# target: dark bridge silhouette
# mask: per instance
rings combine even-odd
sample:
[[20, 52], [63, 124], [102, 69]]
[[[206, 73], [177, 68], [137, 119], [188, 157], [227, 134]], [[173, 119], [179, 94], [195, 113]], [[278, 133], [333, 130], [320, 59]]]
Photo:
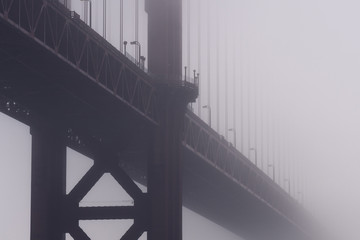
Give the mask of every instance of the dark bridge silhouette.
[[[148, 0], [149, 26], [149, 68], [152, 74], [146, 72], [116, 49], [59, 2], [47, 0], [0, 0], [0, 108], [2, 112], [30, 126], [33, 140], [32, 155], [32, 178], [31, 239], [63, 239], [65, 233], [70, 233], [75, 240], [89, 239], [78, 225], [78, 220], [101, 219], [134, 219], [133, 225], [121, 239], [136, 239], [146, 230], [150, 239], [181, 239], [181, 208], [182, 204], [230, 230], [246, 239], [312, 239], [314, 232], [303, 208], [266, 175], [193, 113], [186, 108], [187, 104], [196, 99], [198, 91], [196, 83], [181, 79], [181, 45], [179, 39], [162, 37], [161, 35], [174, 36], [177, 31], [181, 35], [181, 20], [180, 1], [169, 0], [175, 7], [163, 4], [164, 0]], [[110, 173], [134, 200], [134, 207], [79, 207], [79, 202], [106, 171]], [[94, 159], [95, 164], [67, 196], [65, 193], [66, 159], [65, 153], [66, 147], [70, 147]], [[137, 187], [133, 179], [148, 185], [148, 192], [144, 193]], [[159, 47], [165, 47], [168, 51], [160, 54]], [[129, 150], [136, 152], [135, 157], [129, 157]], [[161, 27], [162, 33], [155, 31]]]

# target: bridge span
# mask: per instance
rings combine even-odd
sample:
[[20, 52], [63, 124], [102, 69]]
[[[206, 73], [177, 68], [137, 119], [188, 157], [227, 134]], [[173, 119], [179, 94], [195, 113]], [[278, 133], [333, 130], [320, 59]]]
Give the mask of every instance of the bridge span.
[[[30, 126], [33, 139], [32, 168], [32, 212], [31, 239], [62, 239], [65, 233], [70, 233], [75, 240], [89, 239], [78, 226], [78, 221], [85, 219], [134, 219], [134, 224], [122, 239], [136, 239], [146, 230], [150, 239], [181, 239], [181, 208], [182, 204], [246, 239], [291, 239], [302, 240], [313, 239], [313, 230], [304, 209], [280, 187], [204, 122], [186, 108], [187, 104], [195, 100], [198, 93], [197, 84], [178, 77], [181, 73], [181, 66], [175, 58], [179, 53], [178, 44], [166, 57], [175, 59], [170, 67], [163, 69], [164, 61], [154, 45], [150, 44], [149, 68], [152, 62], [155, 74], [150, 74], [117, 50], [64, 6], [56, 1], [46, 0], [0, 0], [0, 108], [2, 112]], [[78, 203], [105, 172], [110, 173], [134, 199], [135, 207], [105, 207], [81, 208]], [[68, 146], [94, 159], [95, 164], [68, 195], [64, 194], [65, 159], [63, 150]], [[178, 13], [172, 8], [160, 8], [161, 0], [153, 0], [149, 15], [150, 28], [155, 28], [163, 16], [158, 11], [174, 11], [172, 22], [178, 25]], [[135, 186], [133, 179], [148, 185], [149, 193], [143, 193]], [[178, 42], [175, 38], [163, 42], [169, 47]], [[179, 29], [170, 24], [165, 34]], [[136, 151], [135, 157], [128, 155]]]

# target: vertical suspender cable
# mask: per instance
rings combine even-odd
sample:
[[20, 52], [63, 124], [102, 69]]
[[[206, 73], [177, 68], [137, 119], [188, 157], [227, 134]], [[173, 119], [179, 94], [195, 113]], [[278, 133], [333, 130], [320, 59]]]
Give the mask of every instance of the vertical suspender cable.
[[275, 122], [277, 131], [275, 137], [275, 143], [276, 155], [275, 153], [276, 158], [275, 158], [277, 165], [277, 172], [278, 184], [280, 185], [281, 183], [280, 178], [281, 180], [280, 161], [280, 135], [279, 124], [278, 126]]
[[89, 25], [91, 29], [92, 26], [92, 1], [90, 0], [89, 3]]
[[210, 65], [211, 56], [210, 37], [210, 30], [211, 26], [210, 19], [210, 5], [211, 1], [210, 1], [208, 2], [207, 3], [207, 101], [208, 113], [209, 119], [208, 119], [210, 127], [211, 127], [211, 105], [210, 100], [211, 82], [210, 69], [211, 63]]
[[271, 156], [270, 151], [270, 124], [269, 111], [268, 107], [270, 106], [267, 106], [266, 119], [266, 169], [265, 167], [267, 175], [269, 175], [270, 157]]
[[285, 170], [285, 175], [287, 180], [287, 184], [286, 189], [287, 187], [287, 193], [288, 191], [289, 195], [291, 195], [291, 191], [290, 176], [290, 152], [289, 139], [286, 140], [288, 140], [286, 146], [286, 151], [285, 158], [286, 158], [284, 166]]
[[[257, 127], [258, 123], [258, 118], [257, 109], [258, 111], [257, 103], [258, 105], [257, 96], [257, 69], [256, 60], [257, 60], [255, 57], [254, 68], [254, 85], [253, 89], [254, 105], [254, 148], [257, 153], [257, 145], [258, 145], [257, 138], [258, 131]], [[258, 165], [258, 163], [257, 154], [256, 153], [255, 159], [255, 163], [257, 167]]]
[[124, 18], [123, 13], [124, 15], [123, 10], [123, 0], [120, 0], [119, 5], [120, 3], [120, 16], [119, 23], [120, 27], [119, 32], [119, 47], [121, 52], [123, 52], [124, 48], [123, 50], [123, 40], [124, 42], [123, 36], [123, 32]]
[[[291, 150], [293, 149], [290, 149], [289, 153], [288, 154], [288, 167], [287, 165], [288, 171], [289, 187], [289, 194], [291, 197], [293, 189], [292, 186], [292, 168], [293, 152]], [[291, 148], [291, 145], [290, 147]]]
[[302, 172], [303, 168], [302, 166], [302, 162], [299, 158], [297, 162], [298, 162], [298, 191], [299, 203], [302, 204], [302, 192], [301, 188], [302, 178]]
[[[282, 150], [281, 153], [281, 164], [281, 180], [280, 180], [282, 185], [281, 185], [286, 192], [286, 183], [284, 182], [286, 178], [286, 171], [285, 167], [286, 155], [286, 135], [283, 135], [281, 141]], [[288, 131], [283, 131], [286, 132]]]
[[[259, 103], [260, 101], [259, 107], [259, 111], [260, 129], [260, 167], [264, 172], [264, 162], [263, 164], [264, 158], [264, 123], [263, 116], [264, 118], [263, 109], [264, 100], [263, 97], [263, 93], [262, 88], [260, 88], [260, 92]], [[262, 81], [261, 83], [263, 84]]]
[[301, 185], [302, 169], [302, 161], [298, 159], [298, 191], [299, 203], [302, 204], [302, 196]]
[[289, 192], [290, 197], [292, 194], [292, 189], [293, 191], [292, 184], [292, 163], [291, 165], [292, 157], [292, 153], [293, 152], [289, 151], [288, 158], [288, 167], [287, 165], [288, 171], [288, 176]]
[[[191, 0], [187, 0], [187, 66], [187, 71], [186, 75], [190, 77], [191, 77], [191, 35], [190, 37], [191, 33], [191, 11], [190, 4]], [[190, 103], [191, 109], [192, 112], [193, 110], [193, 105], [194, 104]]]
[[228, 13], [227, 15], [228, 9], [228, 4], [227, 1], [224, 5], [226, 15], [225, 18], [225, 55], [225, 90], [225, 114], [225, 139], [228, 140], [228, 69], [229, 71], [228, 64], [228, 46], [229, 42], [228, 25]]
[[[202, 17], [201, 10], [201, 1], [203, 0], [198, 0], [198, 37], [198, 73], [201, 74], [201, 39], [202, 41], [201, 32], [201, 15]], [[201, 88], [200, 79], [198, 79], [199, 94], [198, 99], [198, 116], [201, 117]], [[201, 77], [200, 74], [199, 76]]]
[[[235, 32], [235, 34], [233, 44], [233, 52], [232, 50], [233, 56], [233, 91], [232, 95], [233, 113], [233, 128], [234, 144], [235, 148], [237, 147], [236, 144], [236, 113], [237, 115], [236, 106], [236, 88], [237, 70], [236, 66], [237, 58], [237, 36], [237, 32]], [[233, 11], [232, 13], [234, 13]], [[233, 17], [235, 17], [234, 15]]]
[[283, 179], [282, 179], [284, 187], [283, 187], [286, 193], [287, 191], [287, 173], [286, 169], [287, 155], [287, 147], [288, 137], [289, 136], [285, 135], [283, 141], [283, 149], [284, 149], [283, 153], [282, 170], [283, 168], [282, 174], [283, 172]]
[[300, 165], [299, 158], [297, 158], [296, 161], [295, 172], [296, 170], [296, 194], [298, 202], [300, 203], [300, 189], [299, 191], [300, 187]]
[[272, 159], [273, 173], [273, 177], [275, 184], [276, 182], [275, 168], [276, 158], [276, 151], [275, 153], [276, 147], [276, 135], [275, 122], [273, 119], [272, 124]]
[[219, 30], [220, 12], [219, 14], [220, 8], [217, 8], [216, 11], [216, 130], [219, 134], [219, 122], [220, 124], [219, 117], [220, 112], [219, 109], [219, 77], [220, 79], [219, 72], [219, 51], [220, 45], [219, 34]]
[[298, 175], [299, 177], [298, 172], [298, 160], [299, 159], [295, 158], [294, 165], [294, 184], [295, 188], [294, 186], [295, 199], [298, 199]]
[[280, 126], [278, 125], [277, 139], [277, 143], [278, 147], [277, 145], [278, 152], [277, 156], [278, 170], [278, 178], [279, 184], [281, 187], [281, 173], [282, 175], [281, 166], [281, 141]]
[[293, 194], [295, 201], [297, 198], [297, 170], [296, 166], [297, 160], [295, 156], [294, 155], [293, 168], [293, 183], [294, 187]]
[[87, 25], [88, 23], [88, 3], [87, 1], [83, 1], [83, 11], [84, 21]]
[[103, 36], [106, 40], [106, 0], [103, 0]]
[[[240, 31], [240, 51], [239, 55], [240, 59], [240, 134], [239, 132], [241, 144], [240, 145], [240, 149], [241, 153], [245, 154], [244, 149], [244, 136], [245, 138], [244, 129], [244, 71], [243, 60], [244, 56], [243, 45], [243, 38], [242, 31]], [[242, 27], [242, 21], [240, 24], [241, 24]]]
[[[135, 41], [139, 42], [139, 0], [135, 0]], [[135, 58], [137, 63], [141, 62], [140, 61], [139, 51], [139, 47], [136, 47], [135, 50], [135, 56], [136, 56]]]
[[191, 28], [190, 22], [191, 18], [190, 13], [191, 15], [190, 2], [192, 1], [188, 0], [187, 1], [187, 66], [188, 64], [187, 68], [188, 72], [187, 73], [188, 76], [192, 76], [190, 75], [191, 71], [191, 60], [190, 53], [191, 51], [190, 46], [191, 42], [190, 33], [191, 35], [190, 26]]
[[251, 106], [250, 101], [251, 103], [251, 85], [250, 76], [247, 76], [247, 113], [248, 131], [248, 136], [247, 134], [248, 140], [248, 147], [247, 151], [248, 153], [248, 157], [250, 160], [251, 138], [251, 112], [250, 110]]

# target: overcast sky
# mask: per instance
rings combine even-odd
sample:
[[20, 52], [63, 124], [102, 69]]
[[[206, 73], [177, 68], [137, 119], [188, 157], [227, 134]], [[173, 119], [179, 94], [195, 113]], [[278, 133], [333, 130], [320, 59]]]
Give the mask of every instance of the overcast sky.
[[[358, 224], [360, 217], [359, 163], [360, 149], [360, 80], [360, 27], [360, 2], [353, 0], [251, 0], [191, 0], [190, 15], [188, 19], [188, 0], [184, 0], [183, 64], [190, 70], [195, 69], [200, 72], [201, 87], [200, 96], [200, 117], [208, 122], [208, 111], [201, 106], [210, 105], [212, 110], [212, 126], [216, 129], [219, 121], [219, 132], [234, 144], [233, 133], [226, 129], [235, 127], [237, 134], [237, 147], [255, 163], [255, 155], [249, 148], [257, 148], [257, 160], [260, 167], [272, 178], [268, 165], [275, 163], [277, 171], [276, 180], [286, 191], [289, 186], [285, 179], [291, 179], [291, 194], [305, 205], [314, 216], [340, 239], [355, 240], [360, 239]], [[10, 196], [18, 196], [3, 184], [12, 181], [20, 186], [16, 189], [26, 195], [29, 191], [29, 160], [30, 142], [27, 128], [0, 116], [0, 150], [5, 167], [0, 168], [2, 189], [6, 189]], [[109, 29], [118, 29], [118, 1], [108, 0], [110, 6], [107, 18], [107, 37], [115, 46], [120, 47], [119, 31]], [[95, 29], [102, 35], [102, 0], [92, 2], [99, 12], [93, 16]], [[140, 16], [140, 32], [139, 39], [143, 47], [143, 53], [146, 57], [146, 14], [142, 12]], [[133, 26], [134, 20], [130, 17], [133, 10], [133, 1], [124, 0], [126, 26]], [[134, 41], [133, 27], [125, 28], [124, 40]], [[83, 16], [83, 9], [79, 0], [73, 0], [72, 8]], [[23, 198], [5, 197], [0, 200], [12, 203]], [[7, 169], [21, 169], [20, 179]], [[19, 237], [0, 236], [1, 239], [24, 239]], [[226, 128], [225, 104], [229, 104]], [[208, 99], [208, 83], [210, 83], [210, 103]], [[198, 113], [198, 103], [194, 103], [194, 111]], [[216, 102], [217, 91], [219, 95], [219, 109]], [[216, 50], [218, 46], [220, 51], [217, 59]], [[226, 83], [229, 88], [225, 98]], [[134, 48], [128, 51], [134, 55]], [[20, 230], [12, 234], [22, 234]], [[215, 87], [219, 79], [219, 88]], [[200, 32], [198, 26], [200, 16]]]

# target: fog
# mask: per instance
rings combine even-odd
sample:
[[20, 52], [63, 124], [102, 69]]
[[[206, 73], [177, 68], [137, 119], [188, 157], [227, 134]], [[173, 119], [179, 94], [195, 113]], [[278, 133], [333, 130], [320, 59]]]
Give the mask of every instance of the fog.
[[[189, 107], [222, 135], [290, 194], [326, 229], [327, 233], [335, 239], [360, 240], [358, 228], [360, 193], [357, 184], [360, 180], [359, 170], [360, 114], [360, 29], [357, 25], [360, 21], [360, 2], [353, 0], [271, 0], [183, 0], [183, 66], [187, 68], [187, 76], [192, 75], [194, 70], [200, 74], [200, 94], [198, 100]], [[12, 159], [11, 169], [21, 169], [22, 183], [28, 184], [29, 174], [25, 169], [29, 168], [29, 136], [24, 128], [1, 115], [0, 150], [3, 167], [2, 180], [14, 182], [18, 181], [7, 168], [7, 159]], [[122, 41], [136, 40], [134, 12], [135, 8], [134, 1], [124, 0], [124, 33], [120, 35], [119, 29], [120, 16], [118, 11], [120, 5], [118, 0], [107, 0], [106, 39], [122, 51]], [[185, 229], [192, 229], [184, 233], [184, 239], [200, 238], [201, 232], [219, 228], [184, 209], [185, 219], [193, 219], [184, 221]], [[140, 10], [138, 39], [142, 46], [142, 54], [147, 57], [146, 16], [143, 0], [138, 2]], [[104, 35], [102, 0], [93, 0], [92, 26], [99, 34]], [[73, 0], [70, 7], [81, 15], [82, 19], [89, 22], [85, 17], [84, 1]], [[191, 226], [194, 222], [205, 229], [195, 233]], [[12, 201], [18, 200], [19, 193], [7, 192]], [[135, 46], [128, 46], [127, 52], [136, 57]], [[3, 234], [2, 239], [23, 239]], [[29, 214], [26, 205], [20, 214]], [[0, 181], [4, 185], [1, 189], [9, 190], [4, 181]], [[29, 195], [29, 189], [25, 187], [22, 192]], [[226, 239], [234, 237], [229, 232]], [[3, 200], [2, 205], [10, 203]]]
[[[304, 1], [276, 1], [237, 1], [237, 16], [234, 25], [228, 25], [232, 29], [236, 29], [240, 36], [239, 45], [243, 72], [241, 76], [245, 84], [255, 82], [252, 92], [257, 92], [258, 103], [250, 99], [250, 105], [258, 104], [258, 108], [263, 109], [265, 116], [269, 113], [269, 119], [263, 119], [274, 124], [275, 133], [280, 139], [280, 157], [285, 154], [284, 160], [290, 164], [290, 171], [283, 173], [301, 184], [299, 190], [304, 196], [297, 196], [298, 189], [291, 194], [296, 198], [302, 199], [304, 205], [328, 230], [335, 239], [359, 239], [358, 222], [360, 215], [359, 199], [360, 193], [358, 188], [360, 164], [358, 159], [359, 153], [360, 121], [359, 96], [359, 43], [360, 32], [356, 26], [360, 19], [358, 12], [360, 5], [357, 1], [324, 1], [320, 0]], [[275, 139], [275, 149], [279, 145]]]

